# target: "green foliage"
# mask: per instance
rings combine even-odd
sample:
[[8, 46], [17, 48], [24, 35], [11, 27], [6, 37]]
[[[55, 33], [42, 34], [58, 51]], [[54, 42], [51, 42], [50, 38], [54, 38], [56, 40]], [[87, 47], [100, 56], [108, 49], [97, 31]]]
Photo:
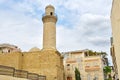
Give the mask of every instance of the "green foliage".
[[89, 56], [100, 55], [106, 56], [108, 54], [105, 52], [100, 51], [102, 52], [98, 52], [90, 50], [88, 52]]
[[104, 79], [107, 80], [112, 80], [112, 78], [108, 78], [110, 79]]
[[[104, 80], [111, 80], [111, 77], [109, 77], [109, 73], [111, 73], [111, 68], [109, 66], [105, 66], [103, 70], [104, 72], [105, 77], [106, 79]], [[107, 76], [108, 76], [108, 77], [107, 78]]]
[[76, 67], [75, 70], [75, 79], [77, 80], [81, 80], [80, 73], [78, 69]]
[[105, 66], [103, 70], [105, 74], [109, 75], [107, 74], [110, 73], [111, 73], [111, 68], [109, 66]]

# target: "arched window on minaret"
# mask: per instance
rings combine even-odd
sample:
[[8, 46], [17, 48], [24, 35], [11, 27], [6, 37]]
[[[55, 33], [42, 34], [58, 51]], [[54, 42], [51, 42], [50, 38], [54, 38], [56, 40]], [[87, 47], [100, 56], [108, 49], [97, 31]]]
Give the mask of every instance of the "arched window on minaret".
[[50, 12], [51, 17], [53, 14], [53, 12]]

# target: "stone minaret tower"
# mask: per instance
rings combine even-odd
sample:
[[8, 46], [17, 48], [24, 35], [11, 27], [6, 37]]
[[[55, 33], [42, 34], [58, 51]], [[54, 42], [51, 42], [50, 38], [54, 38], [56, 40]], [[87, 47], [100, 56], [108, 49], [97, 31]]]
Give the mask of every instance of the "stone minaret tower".
[[56, 28], [57, 16], [55, 14], [55, 10], [53, 6], [52, 5], [48, 5], [45, 9], [45, 13], [42, 18], [43, 24], [43, 49], [56, 49]]

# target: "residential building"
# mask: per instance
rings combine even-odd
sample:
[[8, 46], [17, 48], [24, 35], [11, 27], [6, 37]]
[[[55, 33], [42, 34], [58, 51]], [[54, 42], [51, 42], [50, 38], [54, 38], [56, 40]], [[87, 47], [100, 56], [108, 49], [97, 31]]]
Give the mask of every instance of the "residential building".
[[120, 0], [113, 0], [111, 14], [111, 18], [112, 32], [112, 38], [111, 53], [113, 62], [115, 74], [115, 78], [118, 79], [120, 79]]
[[113, 43], [113, 38], [111, 36], [111, 46], [110, 50], [112, 58], [113, 68], [113, 73], [114, 75], [113, 76], [114, 80], [117, 80], [118, 78], [118, 70], [117, 66], [116, 59], [115, 51]]
[[65, 76], [65, 80], [75, 80], [75, 74], [74, 70], [75, 72], [75, 67], [78, 68], [79, 72], [80, 70], [80, 75], [82, 80], [104, 80], [104, 76], [103, 69], [104, 65], [103, 60], [101, 56], [101, 55], [98, 54], [92, 55], [88, 53], [90, 51], [88, 50], [77, 50], [79, 51], [74, 51], [66, 52], [62, 53], [64, 54], [64, 62]]
[[7, 44], [0, 44], [0, 53], [6, 53], [17, 52], [21, 52], [20, 48], [16, 47], [18, 46]]

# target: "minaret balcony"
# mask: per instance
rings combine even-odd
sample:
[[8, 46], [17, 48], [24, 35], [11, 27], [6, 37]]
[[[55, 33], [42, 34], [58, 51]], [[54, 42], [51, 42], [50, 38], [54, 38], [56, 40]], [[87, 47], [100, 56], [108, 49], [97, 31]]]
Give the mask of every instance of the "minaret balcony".
[[57, 17], [57, 14], [56, 13], [52, 14], [44, 14], [46, 13], [42, 14], [42, 17], [47, 16], [52, 16]]
[[54, 12], [54, 14], [43, 14], [42, 17], [42, 21], [45, 22], [52, 22], [50, 21], [55, 22], [57, 21], [57, 16]]

